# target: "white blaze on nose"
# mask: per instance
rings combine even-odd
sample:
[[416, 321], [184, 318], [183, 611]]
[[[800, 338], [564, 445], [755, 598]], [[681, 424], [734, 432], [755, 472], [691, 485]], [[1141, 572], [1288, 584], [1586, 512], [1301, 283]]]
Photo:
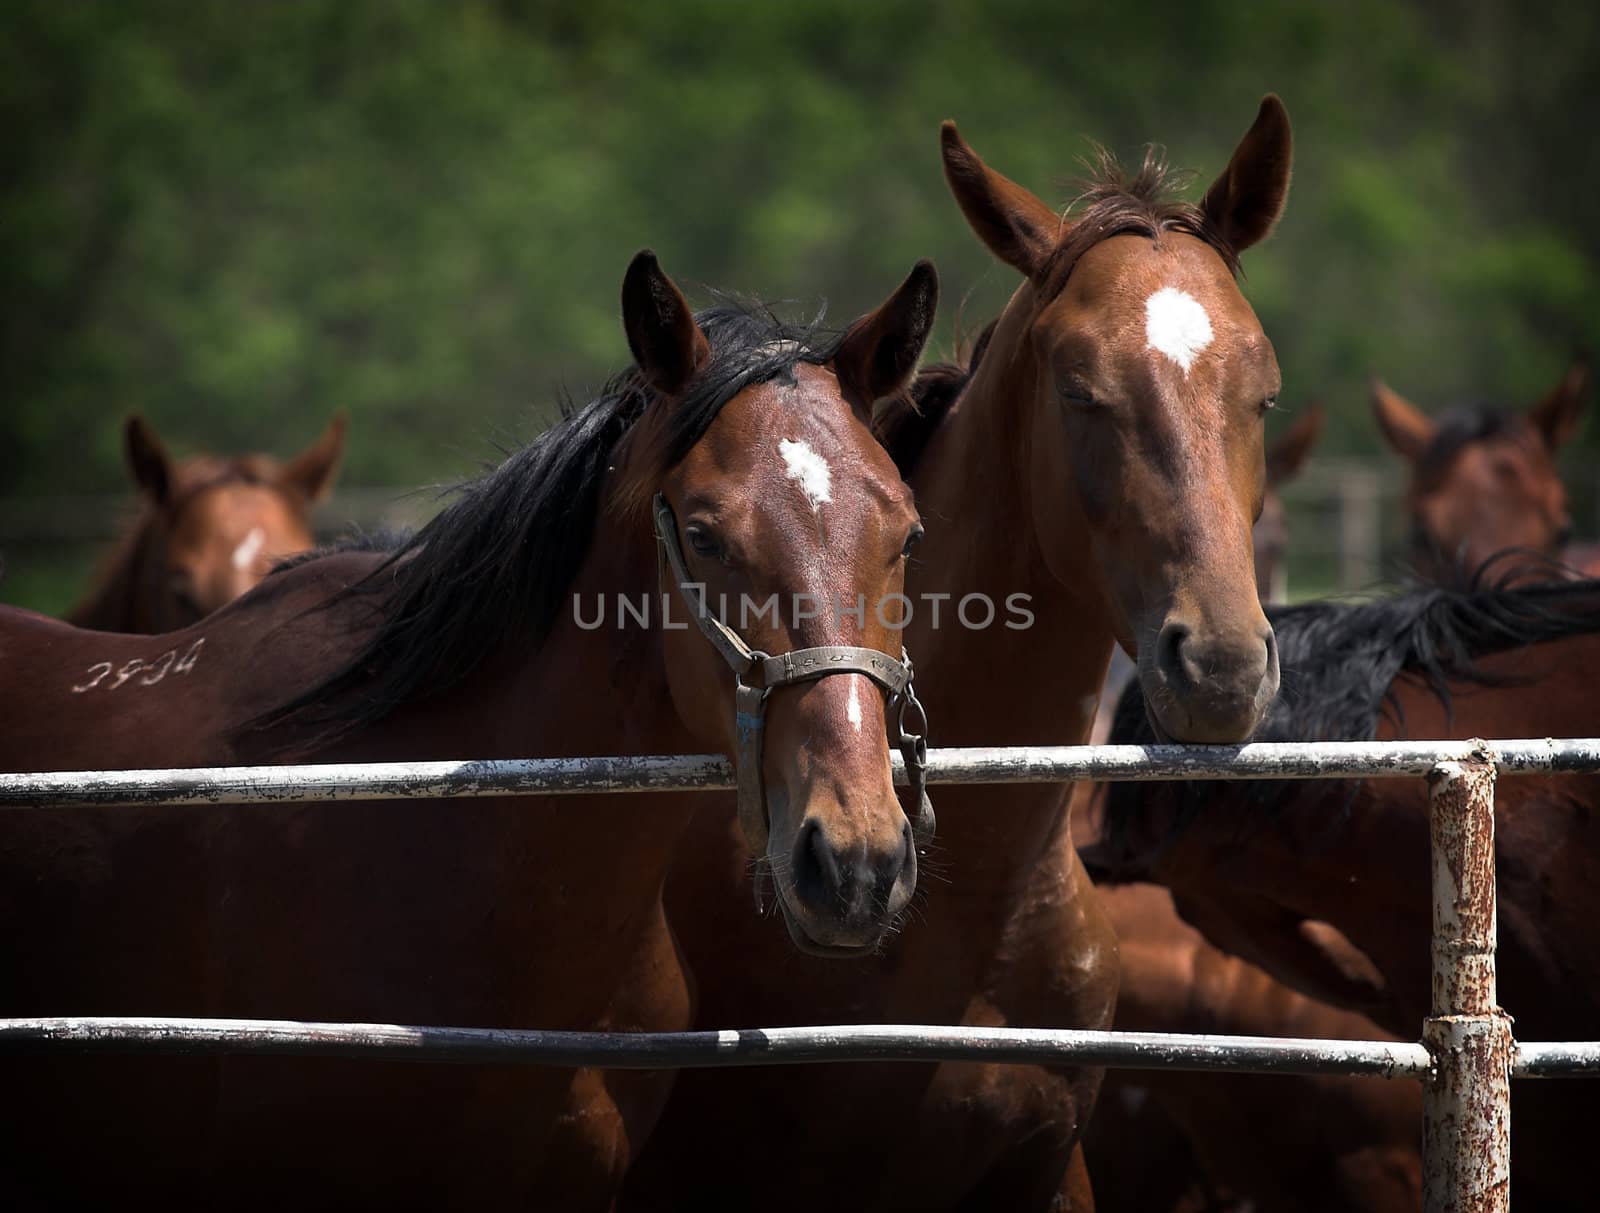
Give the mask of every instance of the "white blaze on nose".
[[1187, 373], [1197, 355], [1212, 343], [1214, 333], [1208, 316], [1202, 305], [1186, 292], [1167, 286], [1153, 294], [1146, 301], [1146, 332], [1148, 345], [1176, 363]]
[[862, 726], [863, 718], [858, 692], [857, 679], [851, 677], [847, 707], [847, 719], [859, 733]]
[[831, 502], [831, 473], [827, 462], [804, 441], [783, 439], [779, 442], [778, 449], [785, 463], [788, 476], [797, 483], [815, 512], [822, 503]]
[[265, 537], [263, 528], [257, 527], [251, 530], [233, 552], [231, 558], [232, 566], [239, 571], [244, 571], [252, 565], [264, 545]]

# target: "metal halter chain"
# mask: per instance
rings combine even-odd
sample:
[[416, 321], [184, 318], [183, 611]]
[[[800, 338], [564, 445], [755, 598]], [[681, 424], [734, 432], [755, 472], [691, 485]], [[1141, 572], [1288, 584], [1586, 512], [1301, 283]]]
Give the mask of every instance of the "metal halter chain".
[[767, 699], [774, 689], [844, 673], [865, 675], [888, 693], [888, 709], [895, 741], [903, 756], [917, 810], [912, 825], [919, 848], [931, 838], [936, 822], [926, 787], [926, 714], [914, 691], [912, 664], [904, 649], [900, 661], [877, 649], [848, 646], [824, 646], [799, 649], [774, 656], [750, 648], [740, 636], [709, 611], [701, 585], [691, 578], [679, 542], [675, 517], [663, 495], [654, 497], [653, 515], [664, 584], [668, 571], [691, 608], [697, 627], [733, 670], [736, 678], [735, 713], [737, 746], [736, 781], [739, 820], [748, 843], [760, 859], [764, 855], [769, 834], [762, 775], [762, 753]]

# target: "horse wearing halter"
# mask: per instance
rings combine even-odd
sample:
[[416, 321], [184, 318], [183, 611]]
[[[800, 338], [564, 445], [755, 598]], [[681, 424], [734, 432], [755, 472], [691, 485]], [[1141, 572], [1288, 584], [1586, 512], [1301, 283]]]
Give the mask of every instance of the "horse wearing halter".
[[[735, 673], [736, 788], [739, 820], [749, 846], [759, 855], [765, 852], [769, 832], [762, 772], [762, 751], [767, 700], [773, 690], [838, 674], [862, 674], [886, 691], [894, 741], [902, 753], [916, 810], [911, 819], [917, 846], [925, 846], [935, 830], [935, 816], [926, 788], [926, 714], [914, 691], [912, 662], [903, 647], [899, 661], [878, 649], [836, 645], [802, 648], [773, 656], [750, 648], [738, 634], [708, 609], [703, 584], [693, 581], [681, 549], [675, 517], [664, 496], [657, 494], [652, 505], [663, 587], [669, 574], [691, 609], [692, 617], [703, 634]], [[908, 731], [910, 721], [918, 731]]]

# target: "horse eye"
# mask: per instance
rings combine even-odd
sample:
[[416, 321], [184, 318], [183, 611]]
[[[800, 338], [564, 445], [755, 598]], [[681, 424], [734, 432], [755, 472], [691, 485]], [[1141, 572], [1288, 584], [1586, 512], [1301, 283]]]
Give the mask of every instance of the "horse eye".
[[168, 577], [168, 592], [181, 609], [187, 611], [197, 620], [209, 612], [201, 607], [192, 581], [187, 574], [175, 573]]
[[1091, 392], [1081, 384], [1076, 382], [1065, 382], [1058, 385], [1058, 394], [1063, 402], [1078, 408], [1093, 408], [1097, 404]]
[[923, 538], [925, 534], [924, 528], [919, 523], [908, 535], [902, 549], [902, 558], [909, 558], [914, 548]]
[[1260, 404], [1258, 408], [1262, 414], [1278, 407], [1278, 396], [1275, 394], [1267, 396]]
[[685, 532], [691, 549], [697, 554], [710, 558], [719, 558], [721, 554], [721, 549], [716, 539], [709, 530], [697, 524], [692, 524], [687, 527]]

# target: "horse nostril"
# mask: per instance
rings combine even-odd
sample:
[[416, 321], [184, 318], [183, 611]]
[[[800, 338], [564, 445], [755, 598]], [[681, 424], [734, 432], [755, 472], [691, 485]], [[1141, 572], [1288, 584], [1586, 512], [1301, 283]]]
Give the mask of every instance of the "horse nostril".
[[839, 887], [840, 875], [836, 856], [824, 838], [820, 823], [812, 819], [803, 825], [794, 850], [793, 875], [794, 889], [803, 901], [814, 904], [824, 903], [831, 892]]
[[1161, 672], [1170, 680], [1182, 686], [1191, 686], [1198, 680], [1184, 652], [1185, 646], [1191, 635], [1191, 629], [1183, 623], [1169, 622], [1163, 626], [1157, 638], [1156, 653], [1156, 663]]

